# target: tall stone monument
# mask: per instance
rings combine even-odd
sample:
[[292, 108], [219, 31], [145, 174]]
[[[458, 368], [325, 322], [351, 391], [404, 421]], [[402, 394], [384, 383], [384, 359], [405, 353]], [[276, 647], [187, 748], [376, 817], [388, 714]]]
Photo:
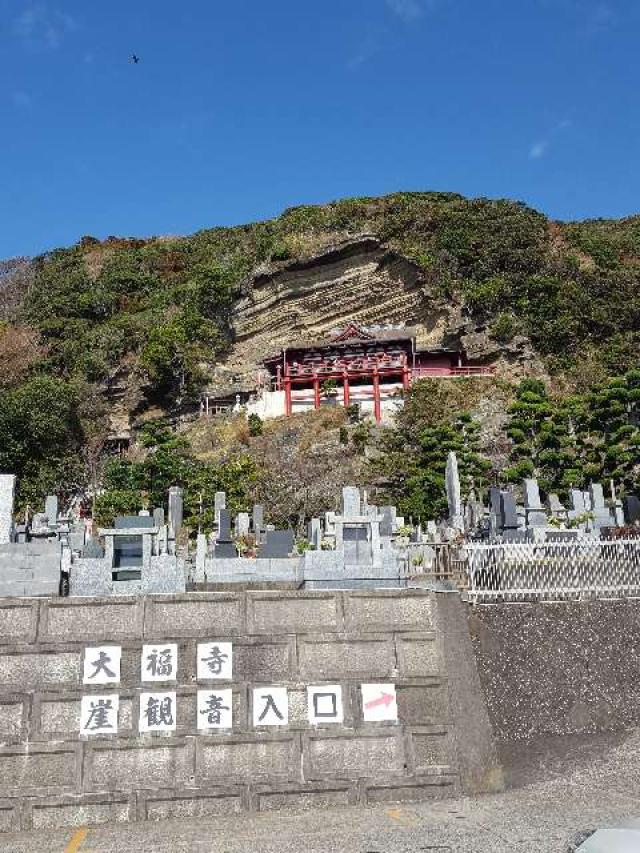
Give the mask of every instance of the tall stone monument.
[[547, 527], [547, 518], [543, 507], [541, 501], [538, 483], [535, 478], [528, 478], [523, 481], [524, 503], [527, 527]]
[[14, 498], [15, 480], [15, 475], [6, 474], [0, 474], [0, 545], [9, 543], [11, 534]]
[[168, 505], [168, 516], [169, 526], [174, 536], [177, 536], [182, 526], [183, 520], [183, 489], [177, 486], [173, 486], [169, 488]]
[[445, 477], [446, 489], [449, 512], [449, 523], [455, 530], [464, 531], [464, 520], [462, 511], [461, 492], [457, 458], [454, 452], [450, 451], [447, 458]]

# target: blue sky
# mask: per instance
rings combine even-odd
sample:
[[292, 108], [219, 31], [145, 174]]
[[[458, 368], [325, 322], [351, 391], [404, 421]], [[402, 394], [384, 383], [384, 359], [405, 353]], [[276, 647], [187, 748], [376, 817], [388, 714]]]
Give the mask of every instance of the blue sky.
[[[640, 211], [640, 101], [639, 70], [640, 2], [636, 0], [261, 0], [108, 0], [0, 0], [0, 259], [73, 243], [81, 236], [180, 234], [219, 224], [232, 224], [271, 217], [287, 206], [402, 190], [448, 190], [470, 195], [518, 198], [558, 219], [627, 215]], [[132, 51], [141, 56], [138, 66], [127, 62]]]

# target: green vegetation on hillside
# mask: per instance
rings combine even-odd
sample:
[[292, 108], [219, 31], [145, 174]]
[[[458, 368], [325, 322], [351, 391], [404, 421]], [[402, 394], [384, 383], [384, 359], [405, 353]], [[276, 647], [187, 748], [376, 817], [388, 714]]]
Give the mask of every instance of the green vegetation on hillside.
[[524, 477], [536, 476], [544, 490], [564, 492], [572, 486], [581, 486], [591, 481], [605, 481], [612, 477], [621, 487], [633, 490], [640, 482], [640, 371], [634, 370], [621, 377], [613, 378], [588, 394], [552, 398], [541, 381], [533, 379], [523, 381], [518, 388], [515, 401], [510, 408], [510, 420], [507, 432], [513, 442], [512, 459], [514, 464], [503, 473], [506, 479], [516, 483]]
[[[548, 433], [576, 427], [566, 409], [580, 405], [610, 414], [618, 393], [612, 379], [640, 368], [640, 219], [557, 224], [524, 205], [504, 200], [468, 199], [448, 193], [398, 193], [382, 198], [347, 199], [323, 206], [292, 208], [277, 219], [235, 228], [214, 228], [187, 237], [144, 240], [83, 238], [78, 245], [48, 253], [34, 261], [17, 305], [11, 303], [9, 323], [0, 324], [0, 355], [10, 368], [0, 383], [0, 467], [20, 474], [19, 503], [36, 500], [43, 492], [80, 489], [99, 480], [103, 416], [95, 394], [121, 373], [136, 378], [144, 399], [134, 403], [142, 410], [156, 403], [175, 412], [191, 400], [232, 343], [231, 318], [234, 304], [260, 263], [282, 263], [312, 254], [329, 242], [364, 233], [373, 234], [423, 268], [425, 297], [462, 300], [467, 314], [489, 330], [494, 340], [505, 343], [520, 333], [527, 335], [551, 374], [562, 376], [563, 387], [580, 392], [582, 403], [561, 402], [552, 416], [537, 412], [539, 429], [549, 416], [555, 425], [543, 438], [519, 437], [518, 410], [512, 412], [513, 461], [508, 476], [520, 475], [527, 451], [536, 450], [535, 468], [556, 487], [558, 460], [574, 466], [561, 475], [565, 479], [597, 470], [632, 480], [634, 444], [626, 423], [604, 428], [602, 441], [592, 439], [596, 427], [589, 418], [588, 438], [578, 451], [563, 438], [551, 447]], [[480, 481], [473, 422], [453, 424], [444, 418], [409, 436], [404, 423], [406, 447], [420, 456], [423, 473], [437, 448], [447, 443], [446, 429], [464, 437], [461, 455], [468, 454], [468, 476]], [[110, 492], [120, 491], [123, 506], [134, 492], [153, 494], [156, 486], [133, 468], [129, 480], [115, 477], [109, 466], [104, 476]], [[405, 513], [422, 514], [435, 509], [430, 496], [422, 506], [418, 493], [435, 494], [436, 487], [416, 473], [412, 488], [400, 497]], [[467, 408], [462, 402], [454, 416], [461, 418]], [[41, 430], [43, 417], [51, 421], [51, 429]], [[520, 396], [515, 406], [534, 403]]]

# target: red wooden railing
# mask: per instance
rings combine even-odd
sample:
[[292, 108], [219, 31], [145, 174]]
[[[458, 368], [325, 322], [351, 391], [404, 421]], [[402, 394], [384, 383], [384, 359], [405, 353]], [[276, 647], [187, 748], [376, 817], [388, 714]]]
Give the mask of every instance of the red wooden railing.
[[453, 376], [490, 376], [495, 374], [495, 366], [483, 366], [441, 367], [416, 367], [412, 369], [412, 378], [417, 379], [430, 377]]

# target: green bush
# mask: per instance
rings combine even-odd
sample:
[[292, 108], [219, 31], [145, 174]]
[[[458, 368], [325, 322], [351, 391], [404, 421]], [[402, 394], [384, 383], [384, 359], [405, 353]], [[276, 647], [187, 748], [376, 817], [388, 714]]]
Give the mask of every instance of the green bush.
[[248, 422], [249, 434], [254, 437], [263, 434], [263, 422], [257, 414], [252, 413], [248, 417]]

